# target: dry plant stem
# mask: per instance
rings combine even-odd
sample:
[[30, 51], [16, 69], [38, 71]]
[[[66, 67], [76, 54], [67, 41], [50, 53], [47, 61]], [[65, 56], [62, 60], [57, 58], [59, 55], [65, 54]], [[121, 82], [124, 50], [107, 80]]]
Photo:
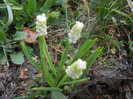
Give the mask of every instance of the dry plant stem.
[[2, 44], [3, 48], [3, 51], [6, 58], [6, 62], [8, 67], [9, 67], [9, 63], [7, 55], [5, 48], [4, 44], [3, 46]]
[[80, 14], [76, 19], [76, 20], [80, 19], [78, 18], [83, 15], [86, 11], [81, 12]]
[[133, 2], [131, 0], [127, 0], [128, 3], [130, 7], [132, 12], [133, 12]]
[[[124, 29], [126, 31], [129, 42], [130, 42], [131, 42], [131, 40], [130, 33], [122, 26]], [[132, 48], [132, 45], [129, 43], [130, 44], [130, 48]]]
[[87, 1], [85, 0], [83, 0], [87, 9], [88, 15], [88, 27], [85, 32], [89, 31], [90, 29], [90, 17], [89, 8], [87, 4]]
[[[50, 45], [51, 48], [53, 48], [55, 50], [56, 50], [55, 53], [61, 55], [63, 52], [61, 50], [59, 50], [59, 47], [58, 48], [56, 48]], [[71, 54], [69, 54], [67, 55], [68, 58], [71, 58]], [[77, 49], [75, 53], [77, 52]], [[58, 53], [56, 53], [57, 51]], [[60, 44], [61, 45], [61, 44]], [[60, 53], [60, 54], [59, 53]]]
[[[109, 55], [110, 49], [110, 44], [109, 42], [108, 49], [108, 53], [104, 59], [102, 60], [105, 61]], [[113, 33], [110, 41], [112, 41], [114, 36], [114, 33]]]
[[[64, 35], [69, 31], [70, 27], [66, 27], [68, 28], [64, 29], [64, 31], [60, 36]], [[80, 15], [74, 20], [78, 20], [80, 16], [82, 16], [86, 11], [85, 10], [80, 13]], [[72, 22], [70, 25], [74, 24], [76, 22]]]

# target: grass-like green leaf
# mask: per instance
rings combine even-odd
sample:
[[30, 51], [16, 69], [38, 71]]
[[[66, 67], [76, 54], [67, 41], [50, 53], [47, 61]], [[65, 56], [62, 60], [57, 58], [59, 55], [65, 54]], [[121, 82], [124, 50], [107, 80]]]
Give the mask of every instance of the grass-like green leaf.
[[40, 66], [33, 60], [28, 51], [26, 45], [25, 47], [25, 43], [21, 41], [21, 46], [23, 51], [25, 55], [34, 67], [37, 68], [41, 73], [42, 71], [42, 70]]
[[57, 76], [55, 84], [57, 84], [58, 81], [61, 76], [60, 74], [62, 70], [67, 57], [67, 55], [70, 49], [70, 45], [72, 44], [68, 43], [65, 50], [62, 54], [61, 59], [59, 62], [59, 68], [57, 72]]
[[45, 59], [45, 55], [43, 49], [44, 51], [44, 45], [42, 39], [39, 39], [39, 45], [40, 51], [41, 61], [41, 65], [42, 71], [46, 80], [50, 86], [53, 86], [55, 80], [52, 75], [52, 74], [49, 73], [48, 68], [46, 65]]
[[102, 52], [103, 47], [101, 48], [99, 47], [98, 49], [87, 58], [86, 59], [85, 61], [87, 62], [87, 66], [86, 71], [85, 69], [81, 77], [79, 78], [83, 78], [88, 70], [89, 70], [92, 65], [96, 59]]
[[88, 40], [84, 43], [82, 45], [79, 49], [78, 51], [69, 65], [71, 64], [78, 59], [83, 57], [85, 54], [86, 56], [86, 54], [89, 50], [95, 43], [97, 41], [97, 37], [96, 39], [92, 40], [94, 41]]
[[51, 91], [62, 91], [62, 89], [55, 87], [35, 87], [37, 88], [32, 88], [32, 90], [38, 90]]
[[64, 75], [64, 76], [58, 84], [57, 87], [59, 88], [61, 84], [67, 80], [69, 78], [67, 74]]
[[4, 44], [4, 43], [6, 39], [5, 32], [2, 30], [0, 30], [0, 43]]
[[53, 5], [56, 0], [46, 0], [44, 6], [45, 9], [50, 9], [52, 5]]
[[44, 62], [45, 59], [42, 55], [41, 58], [41, 64], [42, 72], [44, 76], [44, 77], [49, 85], [52, 87], [54, 83], [54, 79], [50, 73], [48, 71], [45, 61]]
[[[12, 23], [13, 19], [13, 13], [10, 5], [6, 5], [8, 13], [8, 19], [7, 23], [0, 29], [5, 29], [7, 27]], [[7, 2], [7, 0], [4, 0], [5, 5]]]
[[54, 66], [50, 57], [46, 43], [44, 36], [40, 36], [42, 37], [39, 37], [39, 42], [42, 42], [43, 46], [43, 54], [45, 55], [45, 59], [46, 58], [50, 68], [55, 76], [56, 78], [56, 71]]
[[3, 53], [0, 53], [0, 64], [4, 64], [6, 61], [6, 57], [7, 56], [3, 55]]
[[[94, 45], [97, 40], [97, 37], [96, 39], [92, 40], [94, 41], [88, 40], [81, 45], [81, 46], [75, 55], [73, 59], [68, 65], [69, 66], [75, 61], [78, 59], [82, 59], [84, 57], [88, 54], [90, 48]], [[64, 70], [61, 76], [65, 74], [65, 72]]]
[[82, 79], [74, 81], [67, 82], [63, 82], [61, 85], [73, 84], [77, 84], [85, 82], [89, 80], [91, 78], [84, 78], [86, 79]]
[[131, 18], [130, 15], [127, 14], [116, 9], [111, 10], [121, 15], [130, 19]]
[[28, 0], [28, 10], [31, 12], [29, 13], [33, 15], [36, 11], [37, 7], [37, 4], [36, 0]]
[[48, 13], [47, 16], [48, 18], [52, 17], [53, 18], [58, 18], [60, 13], [58, 12], [50, 12], [52, 13]]

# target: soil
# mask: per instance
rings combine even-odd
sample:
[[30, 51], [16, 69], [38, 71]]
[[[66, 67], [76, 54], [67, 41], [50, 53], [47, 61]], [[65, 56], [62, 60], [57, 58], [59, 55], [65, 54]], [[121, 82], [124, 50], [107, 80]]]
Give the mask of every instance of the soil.
[[[112, 61], [116, 63], [116, 66], [110, 66], [104, 63], [105, 64], [100, 64], [100, 60], [95, 62], [91, 68], [86, 75], [86, 77], [90, 77], [90, 80], [84, 83], [79, 84], [71, 89], [73, 89], [72, 93], [66, 90], [63, 91], [63, 92], [68, 98], [69, 99], [133, 99], [133, 66], [129, 64], [125, 56], [121, 57], [121, 59], [112, 59], [113, 55], [108, 61]], [[26, 57], [25, 60], [24, 64], [20, 65], [16, 65], [11, 62], [10, 61], [10, 66], [8, 67], [5, 65], [0, 66], [0, 99], [12, 99], [16, 97], [25, 96], [27, 95], [28, 90], [35, 86], [31, 86], [35, 81], [36, 76], [41, 78], [42, 76], [37, 69], [33, 67], [27, 59]], [[53, 40], [49, 41], [50, 40], [46, 40], [49, 48], [50, 54], [52, 57], [53, 62], [56, 64], [60, 58], [60, 56], [54, 54], [59, 50], [57, 50], [51, 47], [50, 45], [51, 45]], [[33, 57], [35, 61], [39, 64], [40, 62], [39, 53], [39, 49], [38, 44], [34, 44], [35, 54], [36, 56]], [[43, 99], [45, 98], [38, 98], [33, 97], [29, 99]], [[48, 93], [48, 97], [46, 99], [50, 99], [50, 95]], [[63, 51], [63, 49], [61, 46], [61, 51]], [[77, 50], [77, 46], [73, 46], [76, 48]], [[21, 99], [26, 99], [24, 98], [18, 98]], [[79, 43], [78, 47], [80, 45]], [[41, 84], [38, 82], [37, 82], [37, 83]]]
[[[21, 96], [25, 91], [26, 90], [27, 90], [26, 86], [29, 82], [33, 80], [38, 72], [27, 60], [23, 65], [19, 66], [12, 64], [11, 63], [10, 67], [4, 66], [5, 65], [1, 66], [0, 67], [0, 72], [1, 70], [0, 75], [0, 99], [13, 99], [15, 97]], [[25, 77], [19, 77], [21, 76], [23, 71], [27, 69], [28, 71], [22, 76], [27, 76]]]
[[[90, 70], [86, 76], [91, 78], [90, 80], [84, 83], [78, 85], [73, 88], [76, 89], [72, 92], [69, 92], [65, 90], [64, 89], [64, 94], [70, 99], [133, 99], [133, 66], [128, 65], [125, 59], [121, 59], [121, 60], [116, 61], [117, 65], [117, 67], [107, 66], [99, 65], [97, 64], [99, 63], [95, 62]], [[31, 82], [32, 84], [34, 80], [37, 75], [39, 75], [39, 71], [38, 71], [30, 64], [28, 60], [25, 60], [25, 63], [22, 65], [21, 66], [10, 63], [10, 66], [8, 67], [4, 65], [0, 66], [0, 99], [12, 99], [15, 97], [26, 95], [27, 89], [28, 91], [27, 87]], [[44, 98], [39, 98], [42, 99]]]

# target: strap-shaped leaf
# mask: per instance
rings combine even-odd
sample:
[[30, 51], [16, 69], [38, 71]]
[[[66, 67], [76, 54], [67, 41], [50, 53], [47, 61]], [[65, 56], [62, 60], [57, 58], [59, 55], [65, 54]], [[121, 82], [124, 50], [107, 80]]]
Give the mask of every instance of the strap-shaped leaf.
[[113, 11], [121, 15], [130, 19], [131, 18], [130, 15], [127, 14], [116, 9], [112, 9], [111, 11], [113, 12]]
[[99, 47], [96, 51], [89, 56], [85, 61], [87, 62], [87, 66], [86, 70], [85, 70], [80, 78], [83, 78], [88, 70], [89, 70], [92, 65], [98, 56], [101, 54], [103, 47], [101, 48]]
[[45, 60], [43, 56], [41, 56], [41, 64], [42, 72], [44, 76], [44, 78], [45, 78], [47, 82], [51, 87], [55, 85], [53, 85], [54, 83], [54, 79], [50, 73], [48, 71], [46, 64], [44, 60]]
[[4, 31], [0, 29], [0, 43], [4, 44], [6, 40], [6, 36]]
[[46, 0], [44, 6], [45, 9], [50, 9], [52, 5], [53, 5], [56, 0]]
[[74, 84], [82, 83], [87, 81], [91, 78], [84, 78], [86, 79], [82, 79], [74, 81], [67, 82], [63, 82], [61, 85]]
[[40, 51], [41, 61], [41, 65], [44, 76], [46, 80], [49, 84], [51, 86], [53, 86], [55, 80], [53, 76], [51, 76], [53, 75], [49, 73], [48, 68], [46, 65], [44, 52], [43, 49], [44, 51], [44, 46], [42, 41], [43, 40], [39, 39], [39, 45]]
[[66, 48], [61, 57], [61, 59], [59, 63], [59, 68], [57, 72], [57, 77], [55, 83], [56, 85], [61, 76], [60, 74], [62, 70], [67, 57], [68, 51], [69, 53], [71, 43], [68, 43]]
[[82, 46], [80, 47], [78, 51], [69, 65], [71, 64], [78, 59], [81, 58], [85, 55], [86, 55], [86, 54], [89, 50], [95, 43], [97, 40], [97, 38], [93, 40], [94, 41], [89, 40], [82, 44]]
[[26, 47], [24, 42], [22, 40], [21, 42], [21, 46], [23, 51], [25, 55], [34, 67], [37, 68], [41, 73], [42, 71], [42, 70], [40, 66], [33, 60], [28, 51]]
[[32, 11], [32, 13], [36, 11], [37, 7], [37, 3], [36, 0], [28, 0], [28, 11], [29, 9], [31, 13]]
[[[1, 29], [5, 29], [7, 27], [12, 23], [13, 19], [13, 13], [10, 5], [6, 5], [7, 8], [8, 14], [8, 20], [6, 24], [5, 25], [1, 27]], [[7, 3], [7, 0], [3, 0], [5, 4]]]
[[56, 71], [53, 64], [49, 54], [48, 50], [44, 36], [40, 36], [39, 38], [39, 42], [42, 42], [43, 48], [43, 54], [45, 55], [45, 59], [46, 58], [50, 68], [55, 76], [56, 78]]
[[[94, 41], [88, 40], [85, 42], [84, 42], [75, 55], [73, 59], [68, 65], [69, 67], [75, 60], [76, 62], [76, 60], [81, 58], [82, 59], [86, 56], [87, 56], [88, 53], [90, 48], [94, 45], [97, 40], [97, 37], [96, 39], [92, 40]], [[61, 76], [65, 74], [65, 70], [64, 70]]]
[[69, 77], [66, 73], [64, 76], [58, 84], [57, 87], [59, 88], [62, 83], [66, 81]]
[[51, 91], [62, 91], [62, 89], [55, 87], [34, 87], [36, 88], [32, 88], [32, 90], [38, 90]]

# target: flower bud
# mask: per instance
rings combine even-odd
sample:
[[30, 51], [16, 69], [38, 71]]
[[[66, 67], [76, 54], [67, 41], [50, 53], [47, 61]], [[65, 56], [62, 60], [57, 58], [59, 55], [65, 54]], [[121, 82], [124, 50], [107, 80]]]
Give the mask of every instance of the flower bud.
[[77, 41], [80, 37], [83, 26], [84, 26], [82, 22], [76, 21], [76, 24], [73, 26], [71, 31], [69, 32], [71, 33], [68, 33], [69, 38], [69, 42], [74, 43], [78, 42]]
[[79, 59], [76, 61], [66, 69], [66, 71], [67, 75], [73, 79], [78, 79], [82, 74], [82, 70], [85, 69], [86, 69], [86, 62], [81, 60], [82, 59]]
[[47, 33], [46, 19], [46, 17], [44, 13], [41, 14], [43, 15], [38, 15], [36, 18], [36, 31], [38, 32], [38, 36], [46, 35]]

